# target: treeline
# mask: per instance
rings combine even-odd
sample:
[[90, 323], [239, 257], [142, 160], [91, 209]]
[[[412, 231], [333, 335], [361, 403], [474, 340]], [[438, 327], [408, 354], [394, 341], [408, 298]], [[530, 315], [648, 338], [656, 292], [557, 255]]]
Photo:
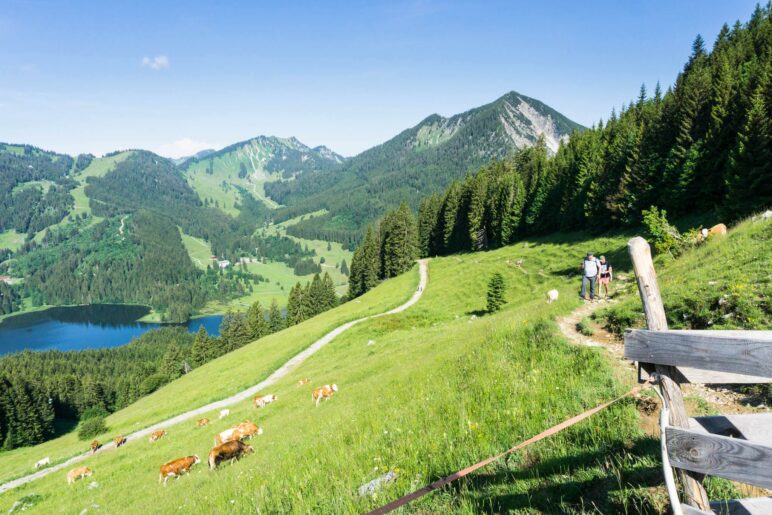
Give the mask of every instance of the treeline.
[[[79, 172], [89, 165], [94, 156], [81, 155], [74, 159], [68, 156], [44, 151], [28, 145], [21, 146], [0, 144], [0, 232], [12, 229], [18, 232], [32, 234], [61, 221], [70, 211], [75, 201], [69, 193], [78, 183], [69, 175]], [[40, 184], [25, 185], [33, 181], [46, 181], [47, 188]]]
[[17, 287], [7, 284], [4, 282], [0, 282], [0, 315], [10, 314], [20, 309], [21, 301], [21, 296]]
[[566, 230], [598, 231], [640, 223], [642, 211], [655, 204], [673, 216], [717, 210], [727, 223], [772, 205], [772, 166], [769, 123], [772, 106], [771, 68], [772, 28], [769, 6], [757, 8], [748, 25], [723, 26], [711, 53], [706, 52], [702, 38], [695, 39], [692, 55], [672, 88], [663, 94], [658, 86], [650, 98], [643, 86], [637, 100], [591, 129], [576, 134], [550, 158], [543, 143], [517, 153], [512, 160], [492, 163], [462, 181], [453, 183], [445, 192], [422, 200], [418, 215], [420, 252], [423, 256], [500, 247], [511, 243], [524, 236]]
[[321, 277], [317, 272], [311, 281], [302, 286], [299, 281], [291, 290], [288, 297], [287, 314], [286, 320], [288, 326], [294, 325], [302, 322], [334, 307], [339, 304], [339, 300], [336, 294], [334, 284], [329, 274], [326, 271]]
[[157, 389], [182, 373], [193, 342], [193, 336], [180, 327], [159, 329], [148, 332], [122, 347], [65, 352], [59, 351], [25, 351], [0, 358], [0, 448], [6, 449], [37, 444], [54, 436], [56, 420], [74, 422], [88, 411], [109, 413], [122, 408]]
[[419, 235], [416, 221], [408, 205], [403, 202], [398, 209], [388, 212], [378, 225], [368, 227], [365, 237], [360, 247], [355, 250], [352, 259], [349, 280], [349, 299], [361, 295], [375, 286], [380, 280], [396, 276], [410, 269], [415, 261], [419, 256]]

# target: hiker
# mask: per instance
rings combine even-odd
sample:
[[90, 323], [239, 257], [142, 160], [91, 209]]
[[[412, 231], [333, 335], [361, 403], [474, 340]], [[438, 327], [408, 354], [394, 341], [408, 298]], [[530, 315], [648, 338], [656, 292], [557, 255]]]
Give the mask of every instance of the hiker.
[[598, 260], [594, 257], [593, 252], [588, 252], [581, 265], [582, 274], [582, 283], [580, 296], [583, 300], [587, 300], [586, 295], [587, 284], [589, 281], [590, 287], [590, 300], [594, 300], [595, 292], [596, 282], [600, 267]]
[[603, 294], [603, 290], [605, 289], [605, 295], [603, 295], [603, 299], [607, 299], [609, 295], [609, 285], [613, 279], [613, 270], [610, 264], [602, 254], [599, 263], [600, 267], [599, 276], [599, 285], [598, 289], [599, 297]]

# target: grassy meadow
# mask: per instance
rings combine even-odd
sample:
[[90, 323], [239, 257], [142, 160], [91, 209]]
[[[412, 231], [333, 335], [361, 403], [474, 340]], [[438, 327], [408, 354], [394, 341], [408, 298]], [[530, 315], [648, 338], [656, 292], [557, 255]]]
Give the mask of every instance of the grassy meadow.
[[[6, 509], [25, 495], [40, 495], [36, 508], [43, 512], [76, 512], [95, 504], [104, 510], [130, 513], [183, 511], [201, 512], [362, 512], [503, 449], [624, 390], [605, 355], [596, 350], [572, 346], [558, 338], [550, 318], [578, 307], [578, 277], [569, 277], [588, 248], [613, 257], [620, 270], [625, 268], [625, 237], [588, 240], [578, 235], [564, 235], [525, 243], [491, 252], [454, 256], [429, 261], [429, 284], [420, 302], [403, 313], [361, 323], [337, 338], [272, 389], [280, 400], [258, 411], [246, 402], [232, 408], [230, 417], [199, 430], [191, 421], [168, 428], [169, 436], [152, 445], [142, 440], [82, 462], [95, 470], [93, 477], [68, 488], [62, 471], [0, 496], [0, 509]], [[412, 505], [411, 510], [471, 512], [485, 510], [640, 512], [657, 510], [648, 486], [658, 485], [657, 441], [641, 435], [633, 401], [626, 401], [564, 433]], [[110, 436], [146, 425], [252, 385], [319, 335], [341, 322], [404, 302], [418, 283], [416, 270], [385, 283], [360, 298], [298, 326], [260, 340], [192, 372], [109, 418]], [[213, 473], [201, 464], [191, 474], [164, 487], [157, 484], [158, 466], [169, 460], [196, 452], [204, 461], [216, 432], [248, 418], [257, 421], [266, 432], [253, 440], [256, 453]], [[36, 459], [51, 454], [55, 462], [86, 447], [72, 436], [36, 447], [0, 454], [3, 480], [29, 471]], [[496, 270], [507, 278], [507, 306], [497, 315], [484, 314], [486, 283]], [[357, 496], [357, 487], [393, 469], [399, 478], [374, 499]], [[341, 388], [334, 398], [315, 409], [310, 398], [310, 387], [334, 382]], [[551, 305], [546, 304], [545, 291], [557, 287], [562, 297]], [[295, 386], [301, 377], [312, 378], [308, 387]], [[513, 263], [523, 258], [522, 269]]]
[[19, 248], [23, 245], [26, 235], [21, 233], [17, 233], [14, 229], [4, 231], [0, 232], [0, 249], [9, 249], [16, 252]]

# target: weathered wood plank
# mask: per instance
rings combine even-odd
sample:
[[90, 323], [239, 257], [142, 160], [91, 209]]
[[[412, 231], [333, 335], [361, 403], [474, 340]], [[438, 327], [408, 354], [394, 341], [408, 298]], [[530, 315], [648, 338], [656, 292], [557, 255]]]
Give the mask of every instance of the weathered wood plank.
[[[710, 506], [715, 515], [767, 515], [772, 514], [772, 498], [766, 497], [760, 498], [752, 498], [723, 501], [711, 501]], [[685, 504], [681, 504], [682, 512], [686, 515], [713, 515], [708, 512], [702, 511]]]
[[748, 331], [746, 337], [728, 336], [721, 335], [719, 331], [655, 331], [635, 329], [628, 329], [625, 333], [625, 357], [636, 361], [680, 367], [691, 367], [705, 370], [755, 376], [766, 378], [765, 382], [772, 382], [772, 331]]
[[697, 432], [744, 439], [760, 444], [772, 447], [772, 413], [755, 413], [751, 414], [710, 416], [690, 418], [690, 429]]
[[668, 453], [672, 466], [700, 473], [713, 475], [765, 488], [772, 488], [772, 447], [740, 439], [707, 434], [675, 427], [668, 427], [665, 434]]
[[[677, 367], [678, 375], [675, 379], [680, 383], [703, 384], [756, 384], [769, 382], [768, 378], [757, 376], [737, 374], [725, 372], [719, 372], [686, 367]], [[642, 370], [641, 378], [645, 380], [648, 376], [645, 370]]]
[[772, 514], [772, 497], [760, 497], [756, 498], [751, 498], [723, 501], [717, 501], [711, 502], [711, 507], [717, 515], [767, 515]]
[[[658, 331], [664, 331], [668, 329], [667, 320], [658, 285], [649, 245], [642, 237], [634, 237], [628, 241], [628, 252], [631, 258], [648, 329]], [[679, 373], [675, 367], [663, 365], [655, 365], [655, 370], [659, 375], [659, 390], [665, 404], [669, 410], [669, 421], [672, 426], [688, 428], [688, 418], [679, 384], [675, 381]], [[709, 502], [707, 494], [701, 483], [698, 475], [686, 470], [676, 469], [676, 474], [682, 486], [684, 497], [688, 504], [705, 511], [709, 511]], [[678, 499], [671, 498], [671, 502], [677, 503]]]

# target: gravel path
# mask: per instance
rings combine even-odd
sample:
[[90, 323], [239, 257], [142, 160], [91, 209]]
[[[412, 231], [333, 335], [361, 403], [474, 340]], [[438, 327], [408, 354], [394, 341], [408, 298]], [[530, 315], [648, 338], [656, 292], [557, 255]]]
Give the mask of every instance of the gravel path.
[[[273, 385], [338, 336], [355, 325], [370, 319], [398, 313], [404, 311], [419, 301], [427, 285], [428, 279], [428, 260], [419, 260], [419, 269], [420, 279], [418, 288], [407, 302], [386, 312], [354, 320], [337, 327], [296, 355], [275, 371], [266, 379], [251, 387], [226, 398], [186, 412], [125, 436], [128, 442], [144, 438], [154, 431], [171, 426], [202, 415], [212, 411], [218, 410], [248, 399], [267, 388]], [[0, 494], [7, 491], [67, 468], [91, 456], [91, 451], [70, 458], [66, 461], [0, 485]], [[105, 452], [114, 448], [114, 444], [110, 442], [102, 447], [98, 452]]]

